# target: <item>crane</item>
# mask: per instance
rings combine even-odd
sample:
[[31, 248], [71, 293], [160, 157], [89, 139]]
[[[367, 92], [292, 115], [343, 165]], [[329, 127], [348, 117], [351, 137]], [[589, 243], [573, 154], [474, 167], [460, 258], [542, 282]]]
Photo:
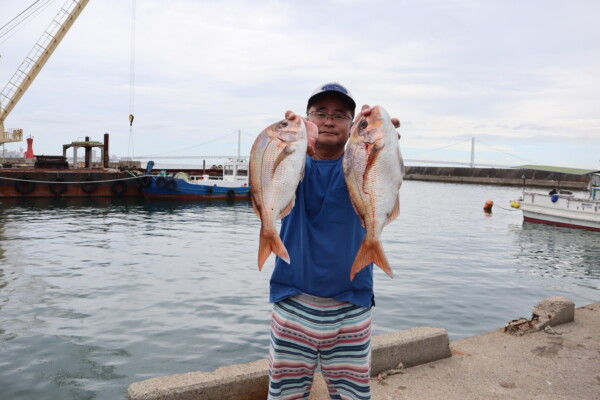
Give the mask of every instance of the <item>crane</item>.
[[5, 130], [4, 126], [4, 122], [6, 118], [31, 84], [87, 4], [90, 0], [67, 0], [28, 54], [8, 83], [0, 93], [0, 144], [11, 142], [23, 141], [23, 129], [13, 129]]

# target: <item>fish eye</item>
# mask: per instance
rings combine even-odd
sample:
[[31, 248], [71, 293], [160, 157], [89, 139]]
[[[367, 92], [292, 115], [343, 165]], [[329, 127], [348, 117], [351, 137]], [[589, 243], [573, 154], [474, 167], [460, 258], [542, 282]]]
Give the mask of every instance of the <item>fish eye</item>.
[[365, 120], [364, 120], [360, 122], [359, 125], [360, 128], [363, 129], [367, 128], [368, 124], [369, 123]]

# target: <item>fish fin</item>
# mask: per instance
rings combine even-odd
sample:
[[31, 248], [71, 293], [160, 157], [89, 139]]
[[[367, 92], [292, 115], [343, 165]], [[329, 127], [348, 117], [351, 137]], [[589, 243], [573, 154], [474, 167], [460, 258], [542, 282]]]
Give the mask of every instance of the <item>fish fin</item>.
[[258, 263], [258, 269], [261, 270], [265, 262], [272, 252], [289, 264], [290, 264], [290, 258], [286, 248], [278, 234], [275, 230], [266, 230], [261, 228], [259, 240]]
[[294, 206], [295, 202], [295, 194], [294, 196], [290, 202], [280, 213], [278, 217], [278, 219], [281, 219], [290, 213], [290, 212]]
[[273, 165], [272, 172], [274, 174], [276, 170], [280, 163], [281, 163], [291, 154], [295, 152], [295, 148], [292, 146], [288, 144], [283, 149], [278, 155], [278, 156]]
[[365, 238], [361, 244], [353, 263], [350, 275], [350, 280], [352, 281], [357, 273], [361, 271], [367, 265], [372, 262], [378, 266], [391, 278], [393, 278], [393, 273], [389, 265], [387, 258], [385, 254], [380, 240], [369, 239]]
[[399, 206], [400, 199], [399, 194], [396, 199], [394, 207], [392, 211], [388, 216], [387, 220], [385, 221], [385, 225], [386, 225], [393, 221], [399, 215], [400, 209], [400, 204]]
[[352, 206], [355, 212], [359, 218], [362, 226], [364, 228], [366, 228], [366, 226], [364, 218], [362, 214], [360, 213], [359, 212], [358, 208], [356, 207], [353, 201], [351, 201]]
[[302, 181], [304, 177], [305, 171], [305, 166], [306, 162], [305, 159], [301, 167], [300, 176], [300, 181]]
[[402, 177], [406, 176], [405, 175], [405, 166], [401, 154], [399, 146], [397, 150], [398, 152], [398, 160], [399, 158], [400, 169]]

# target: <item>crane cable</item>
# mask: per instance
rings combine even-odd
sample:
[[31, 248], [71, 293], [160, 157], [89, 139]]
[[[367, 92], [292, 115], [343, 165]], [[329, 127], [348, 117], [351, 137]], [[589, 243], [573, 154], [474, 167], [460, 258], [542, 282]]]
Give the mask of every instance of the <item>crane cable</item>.
[[[34, 3], [29, 6], [8, 22], [2, 26], [0, 27], [0, 31], [1, 31], [16, 20], [23, 15], [29, 10], [35, 6], [36, 4], [40, 2], [40, 0], [36, 0]], [[23, 17], [26, 18], [28, 18], [28, 16]], [[12, 29], [14, 28], [9, 28]]]
[[12, 19], [0, 27], [0, 44], [3, 44], [19, 30], [29, 22], [28, 19], [32, 18], [35, 14], [40, 12], [44, 8], [56, 0], [44, 0], [41, 4], [40, 1], [42, 0], [37, 0], [29, 6]]
[[132, 0], [132, 26], [131, 31], [130, 66], [130, 105], [129, 103], [130, 111], [129, 118], [130, 128], [129, 139], [128, 152], [128, 157], [133, 158], [134, 149], [133, 132], [134, 108], [134, 92], [135, 84], [134, 80], [135, 74], [135, 34], [136, 12], [136, 0]]

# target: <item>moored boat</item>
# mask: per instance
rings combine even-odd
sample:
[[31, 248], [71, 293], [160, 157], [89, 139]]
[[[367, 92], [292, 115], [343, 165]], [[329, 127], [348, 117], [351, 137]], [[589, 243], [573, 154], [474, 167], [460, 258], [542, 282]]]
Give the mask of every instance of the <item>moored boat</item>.
[[248, 180], [248, 162], [242, 159], [232, 159], [223, 164], [223, 172], [221, 176], [204, 175], [190, 175], [184, 172], [180, 172], [170, 175], [164, 174], [154, 175], [146, 174], [141, 181], [142, 190], [144, 198], [151, 199], [174, 200], [179, 201], [221, 199], [244, 200], [250, 199], [250, 190]]
[[128, 172], [115, 169], [91, 168], [92, 169], [62, 170], [37, 168], [25, 169], [0, 169], [0, 198], [31, 198], [54, 197], [68, 198], [79, 197], [140, 197], [139, 184], [140, 177], [135, 176]]
[[[79, 141], [63, 145], [63, 156], [39, 155], [33, 155], [32, 140], [28, 138], [28, 143], [31, 159], [24, 159], [16, 165], [4, 163], [0, 164], [0, 198], [31, 198], [54, 197], [68, 198], [83, 197], [136, 197], [140, 196], [141, 177], [135, 167], [128, 170], [122, 170], [114, 165], [112, 169], [108, 157], [109, 134], [104, 134], [104, 142], [92, 141], [87, 136], [85, 141]], [[92, 162], [92, 149], [96, 147], [100, 148], [102, 154], [101, 163]], [[82, 163], [77, 162], [77, 151], [79, 147], [85, 149], [85, 157]], [[68, 162], [66, 153], [68, 148], [73, 148], [73, 163]]]
[[[523, 218], [525, 222], [539, 223], [565, 227], [600, 231], [600, 171], [592, 170], [577, 170], [580, 174], [589, 176], [589, 197], [578, 196], [570, 191], [554, 189], [547, 193], [524, 192], [518, 201], [511, 202], [512, 206], [521, 209], [523, 213]], [[555, 167], [544, 167], [538, 166], [538, 168], [560, 172], [561, 168]], [[572, 174], [574, 169], [569, 169]]]

